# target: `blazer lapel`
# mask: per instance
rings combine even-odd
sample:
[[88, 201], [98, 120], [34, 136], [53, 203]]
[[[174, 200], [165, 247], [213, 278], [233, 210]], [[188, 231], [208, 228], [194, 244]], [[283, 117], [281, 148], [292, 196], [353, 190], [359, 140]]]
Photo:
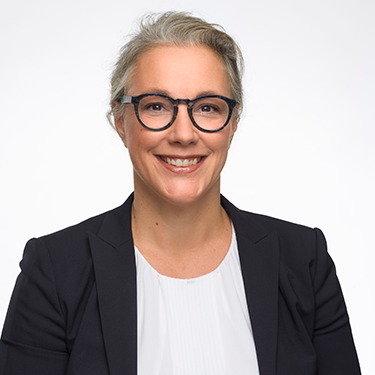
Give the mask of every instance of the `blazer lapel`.
[[101, 228], [98, 234], [89, 233], [89, 237], [94, 266], [97, 288], [99, 309], [110, 374], [115, 375], [137, 375], [137, 316], [136, 293], [136, 272], [133, 242], [131, 234], [131, 210], [132, 196], [130, 196], [124, 205], [106, 215]]
[[268, 234], [265, 230], [253, 222], [249, 213], [242, 212], [232, 205], [224, 198], [222, 198], [222, 204], [231, 218], [235, 227], [246, 296], [256, 348], [260, 375], [276, 375], [276, 361], [278, 302], [278, 281], [279, 251], [277, 233]]

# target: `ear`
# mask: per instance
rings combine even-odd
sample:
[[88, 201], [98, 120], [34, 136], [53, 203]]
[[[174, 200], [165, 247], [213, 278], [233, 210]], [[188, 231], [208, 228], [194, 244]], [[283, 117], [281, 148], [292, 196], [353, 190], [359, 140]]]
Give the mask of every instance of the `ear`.
[[114, 121], [116, 129], [116, 130], [125, 146], [126, 148], [127, 146], [127, 142], [125, 133], [124, 124], [123, 118], [115, 118]]

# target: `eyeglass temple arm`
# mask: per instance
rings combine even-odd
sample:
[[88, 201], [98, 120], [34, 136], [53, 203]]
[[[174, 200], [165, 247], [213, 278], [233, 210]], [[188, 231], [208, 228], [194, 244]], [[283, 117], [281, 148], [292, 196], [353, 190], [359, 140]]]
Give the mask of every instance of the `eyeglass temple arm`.
[[132, 103], [132, 96], [126, 95], [124, 95], [121, 99], [121, 103], [124, 104]]

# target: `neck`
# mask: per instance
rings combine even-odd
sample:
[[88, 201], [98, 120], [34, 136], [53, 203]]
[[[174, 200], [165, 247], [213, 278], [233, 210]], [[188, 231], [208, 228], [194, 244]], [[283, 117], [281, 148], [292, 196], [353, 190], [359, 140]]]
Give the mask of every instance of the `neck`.
[[206, 256], [213, 251], [217, 251], [220, 246], [223, 250], [218, 250], [226, 253], [231, 236], [231, 230], [230, 219], [220, 203], [220, 182], [219, 179], [208, 193], [191, 203], [185, 204], [177, 204], [162, 199], [155, 193], [135, 188], [134, 199], [132, 210], [132, 227], [134, 242], [137, 247], [148, 260], [162, 256], [186, 263], [190, 259], [200, 257], [207, 251]]

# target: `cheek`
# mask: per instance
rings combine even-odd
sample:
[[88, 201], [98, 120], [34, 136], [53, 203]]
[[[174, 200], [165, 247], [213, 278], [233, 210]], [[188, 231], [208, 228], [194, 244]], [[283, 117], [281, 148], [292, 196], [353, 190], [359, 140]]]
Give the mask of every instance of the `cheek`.
[[127, 148], [129, 148], [136, 138], [136, 134], [139, 129], [138, 128], [140, 127], [136, 118], [133, 108], [130, 107], [132, 106], [129, 106], [125, 108], [123, 119], [123, 135], [122, 139], [124, 144]]
[[129, 153], [132, 158], [145, 158], [149, 153], [153, 153], [157, 147], [162, 142], [161, 138], [162, 134], [155, 133], [143, 128], [141, 125], [132, 122], [125, 125], [125, 130], [126, 146], [128, 149]]
[[211, 142], [211, 147], [224, 156], [228, 152], [231, 142], [232, 137], [233, 135], [229, 128], [225, 133], [219, 135], [221, 136], [216, 139], [212, 139]]
[[130, 117], [124, 118], [124, 134], [123, 141], [125, 145], [128, 149], [139, 142], [139, 138], [141, 138], [142, 132], [143, 129], [136, 123], [136, 119], [134, 119], [129, 116]]

